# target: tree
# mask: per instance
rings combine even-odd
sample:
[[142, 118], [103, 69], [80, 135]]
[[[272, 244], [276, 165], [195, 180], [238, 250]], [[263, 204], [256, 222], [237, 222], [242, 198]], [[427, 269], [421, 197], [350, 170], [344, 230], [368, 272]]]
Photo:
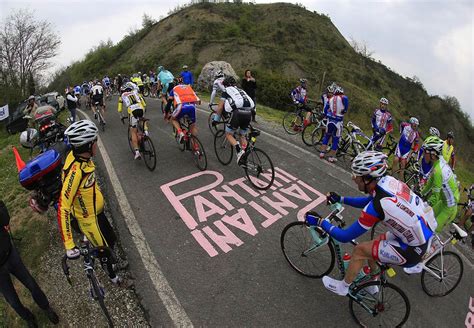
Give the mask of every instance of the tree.
[[28, 88], [29, 78], [39, 74], [50, 66], [49, 60], [54, 57], [61, 42], [58, 35], [53, 31], [50, 23], [46, 21], [36, 20], [32, 12], [27, 10], [20, 10], [12, 12], [0, 26], [0, 70], [2, 71], [0, 85], [4, 85], [15, 86], [23, 96], [27, 94]]
[[156, 22], [153, 18], [145, 13], [144, 13], [142, 17], [142, 27], [145, 29], [151, 28]]
[[374, 51], [373, 51], [369, 49], [367, 44], [365, 41], [359, 42], [355, 40], [355, 39], [351, 37], [349, 42], [353, 49], [363, 57], [369, 59], [373, 59], [373, 57]]

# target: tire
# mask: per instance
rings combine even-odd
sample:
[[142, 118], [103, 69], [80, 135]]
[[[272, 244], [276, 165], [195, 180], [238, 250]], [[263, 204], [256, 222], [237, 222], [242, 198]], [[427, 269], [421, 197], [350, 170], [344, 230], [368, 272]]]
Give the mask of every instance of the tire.
[[[300, 113], [300, 115], [299, 115], [295, 112], [287, 112], [283, 118], [283, 122], [282, 122], [284, 130], [290, 135], [294, 135], [300, 132], [303, 126], [303, 119]], [[294, 130], [297, 129], [296, 131]]]
[[379, 236], [384, 233], [388, 231], [388, 229], [383, 223], [379, 221], [380, 222], [376, 222], [372, 228], [370, 234], [371, 240], [375, 240]]
[[[183, 152], [186, 148], [186, 144], [183, 138], [183, 142], [179, 143], [178, 142], [178, 146], [179, 150]], [[176, 140], [177, 135], [177, 131], [175, 127], [173, 125], [173, 135], [176, 137], [174, 137], [176, 142], [177, 142], [177, 138]]]
[[314, 146], [313, 139], [313, 134], [315, 130], [317, 130], [320, 125], [319, 121], [314, 123], [312, 123], [304, 127], [304, 128], [301, 135], [302, 137], [303, 143], [308, 146]]
[[[202, 144], [198, 138], [194, 136], [191, 136], [190, 141], [190, 150], [193, 154], [193, 158], [198, 168], [202, 171], [206, 170], [207, 166], [207, 158], [206, 153]], [[194, 144], [198, 146], [195, 148]]]
[[101, 128], [102, 131], [105, 132], [105, 123], [103, 119], [101, 112], [100, 114], [100, 109], [98, 112], [98, 116], [99, 124]]
[[335, 264], [335, 251], [333, 245], [329, 242], [316, 248], [310, 252], [303, 254], [307, 251], [314, 245], [315, 241], [313, 238], [311, 229], [313, 229], [317, 237], [321, 237], [320, 230], [308, 227], [304, 222], [298, 221], [289, 223], [282, 231], [280, 239], [280, 243], [283, 254], [285, 258], [293, 269], [302, 275], [313, 278], [321, 278], [325, 275], [329, 274], [333, 269]]
[[441, 255], [443, 255], [443, 266], [446, 276], [441, 281], [429, 272], [424, 269], [421, 275], [421, 282], [424, 292], [428, 295], [434, 297], [441, 297], [449, 294], [457, 287], [461, 280], [463, 275], [463, 263], [459, 255], [451, 251], [443, 251], [442, 253], [438, 253], [424, 265], [439, 274], [441, 263]]
[[[325, 132], [325, 127], [319, 127], [312, 132], [311, 141], [312, 145], [315, 146], [321, 145]], [[318, 150], [319, 152], [319, 149]]]
[[[408, 319], [411, 309], [408, 297], [399, 287], [387, 282], [381, 286], [380, 281], [371, 281], [355, 288], [351, 292], [349, 303], [349, 308], [352, 316], [359, 325], [365, 327], [400, 327], [404, 325]], [[367, 287], [378, 286], [378, 292], [373, 294], [367, 291]], [[366, 308], [373, 310], [374, 314], [368, 312]], [[354, 301], [355, 296], [359, 301]], [[395, 311], [399, 309], [399, 314]]]
[[156, 153], [155, 148], [152, 141], [149, 137], [144, 135], [143, 138], [141, 148], [142, 157], [143, 157], [145, 164], [150, 171], [154, 171], [156, 167]]
[[150, 90], [148, 88], [144, 88], [143, 95], [144, 97], [148, 97], [150, 93]]
[[[248, 153], [244, 154], [244, 158], [242, 160], [245, 164], [243, 165], [245, 173], [248, 179], [252, 186], [259, 190], [266, 190], [270, 188], [274, 182], [275, 172], [273, 164], [269, 156], [263, 151], [257, 148], [252, 148]], [[263, 175], [263, 179], [261, 179]]]
[[103, 313], [107, 320], [109, 327], [114, 327], [112, 320], [104, 301], [105, 295], [105, 293], [102, 287], [101, 288], [95, 274], [91, 274], [93, 275], [88, 276], [89, 278], [93, 294], [94, 299], [98, 302]]
[[216, 156], [219, 161], [222, 165], [227, 165], [232, 161], [233, 155], [233, 148], [227, 140], [226, 138], [225, 131], [223, 130], [219, 130], [214, 137], [214, 148]]
[[214, 115], [216, 115], [216, 113], [215, 112], [211, 112], [208, 117], [208, 125], [211, 132], [214, 135], [214, 137], [219, 129], [219, 127], [223, 121], [221, 116], [219, 123], [214, 126], [212, 124]]

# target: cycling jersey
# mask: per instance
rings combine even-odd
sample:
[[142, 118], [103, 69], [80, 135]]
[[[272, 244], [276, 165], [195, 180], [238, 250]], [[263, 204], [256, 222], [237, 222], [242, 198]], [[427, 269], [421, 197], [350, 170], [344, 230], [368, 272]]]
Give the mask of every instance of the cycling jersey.
[[234, 86], [230, 86], [225, 89], [221, 96], [221, 100], [225, 100], [224, 109], [226, 112], [230, 113], [237, 109], [250, 111], [256, 106], [250, 96], [241, 89]]
[[301, 104], [306, 104], [307, 102], [307, 89], [304, 87], [300, 85], [298, 86], [292, 90], [291, 95], [293, 102], [297, 102]]
[[173, 117], [178, 120], [185, 116], [188, 116], [192, 124], [196, 122], [195, 107], [195, 103], [201, 102], [190, 85], [181, 84], [174, 87], [170, 92], [170, 99], [173, 99], [175, 108], [172, 114]]
[[105, 77], [102, 81], [104, 85], [108, 87], [109, 85], [110, 87], [110, 81], [109, 77]]
[[328, 102], [332, 97], [332, 96], [330, 97], [329, 98], [327, 93], [324, 93], [321, 97], [321, 101], [323, 104], [323, 109], [325, 108]]
[[215, 80], [213, 83], [212, 91], [210, 99], [210, 104], [214, 103], [214, 101], [215, 97], [218, 92], [221, 94], [225, 91], [225, 88], [223, 84], [224, 78], [225, 77], [221, 77], [216, 79]]
[[372, 122], [372, 127], [374, 131], [383, 134], [392, 130], [392, 117], [391, 113], [387, 110], [383, 109], [376, 109], [373, 114], [371, 124]]
[[428, 180], [421, 193], [425, 195], [431, 192], [428, 202], [433, 208], [438, 224], [437, 232], [441, 232], [445, 225], [453, 220], [457, 213], [457, 203], [459, 202], [460, 196], [456, 176], [446, 161], [442, 157], [434, 163], [431, 175]]
[[98, 99], [103, 97], [103, 87], [100, 85], [94, 85], [91, 90], [92, 97]]
[[118, 102], [118, 112], [121, 113], [122, 111], [123, 104], [125, 104], [130, 120], [130, 126], [135, 127], [138, 121], [138, 118], [143, 116], [146, 108], [146, 104], [143, 98], [136, 89], [131, 91], [123, 92], [121, 96], [119, 97]]
[[447, 140], [445, 140], [443, 144], [442, 153], [442, 155], [445, 161], [449, 163], [449, 162], [454, 156], [454, 146], [448, 144]]
[[141, 77], [140, 79], [140, 77], [132, 77], [131, 79], [131, 83], [132, 82], [139, 87], [144, 85], [143, 84]]
[[81, 87], [79, 86], [75, 86], [74, 89], [74, 93], [76, 94], [80, 94], [81, 92]]
[[347, 96], [343, 95], [334, 95], [327, 103], [325, 108], [324, 109], [325, 114], [326, 116], [329, 120], [329, 122], [339, 122], [343, 120], [343, 115], [347, 112], [349, 104]]
[[90, 89], [89, 84], [85, 83], [87, 84], [83, 84], [81, 88], [82, 88], [82, 94], [84, 95], [88, 95], [90, 91]]
[[71, 249], [75, 247], [71, 226], [71, 216], [77, 219], [80, 229], [94, 246], [107, 246], [105, 239], [98, 225], [97, 216], [103, 212], [104, 203], [104, 199], [96, 180], [94, 163], [91, 159], [87, 159], [76, 157], [71, 150], [67, 156], [62, 172], [62, 180], [63, 184], [59, 200], [57, 216], [60, 231], [66, 249]]
[[395, 155], [399, 158], [405, 159], [408, 158], [409, 153], [412, 148], [416, 152], [418, 149], [420, 136], [418, 131], [413, 129], [410, 123], [404, 122], [400, 126], [400, 137], [395, 153]]

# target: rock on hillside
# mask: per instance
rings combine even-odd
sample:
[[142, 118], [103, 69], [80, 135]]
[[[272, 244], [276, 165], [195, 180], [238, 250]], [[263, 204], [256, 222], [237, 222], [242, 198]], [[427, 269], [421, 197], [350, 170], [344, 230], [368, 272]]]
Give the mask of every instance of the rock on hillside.
[[215, 76], [217, 72], [222, 70], [225, 76], [233, 76], [238, 82], [239, 78], [230, 64], [224, 61], [213, 61], [204, 65], [198, 78], [197, 84], [197, 88], [200, 90], [211, 91], [212, 89], [213, 81], [215, 80]]

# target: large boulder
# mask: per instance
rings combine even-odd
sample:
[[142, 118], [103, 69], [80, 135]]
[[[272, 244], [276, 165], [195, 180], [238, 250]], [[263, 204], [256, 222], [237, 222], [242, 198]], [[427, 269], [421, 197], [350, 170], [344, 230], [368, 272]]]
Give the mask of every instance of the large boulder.
[[238, 82], [239, 78], [230, 64], [224, 61], [213, 61], [204, 65], [200, 74], [198, 78], [197, 85], [198, 90], [211, 92], [213, 83], [215, 79], [215, 74], [220, 70], [222, 70], [226, 76], [233, 76]]

